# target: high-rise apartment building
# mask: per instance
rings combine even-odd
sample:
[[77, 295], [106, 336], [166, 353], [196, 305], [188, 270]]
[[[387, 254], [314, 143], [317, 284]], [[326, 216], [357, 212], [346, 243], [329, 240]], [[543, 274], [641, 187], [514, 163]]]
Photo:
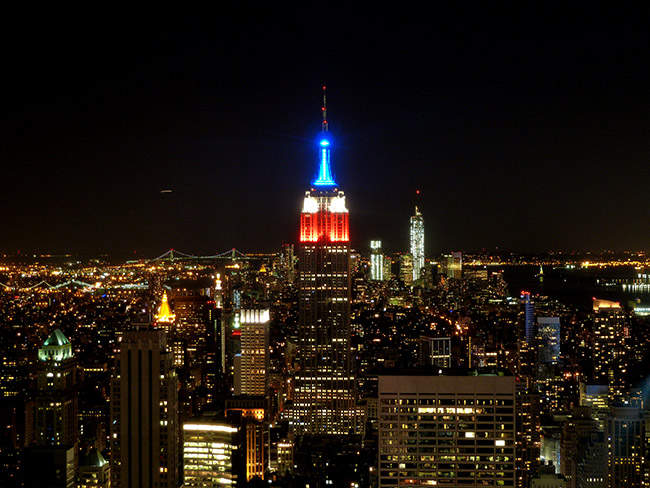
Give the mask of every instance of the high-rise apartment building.
[[270, 309], [243, 309], [240, 314], [241, 352], [239, 356], [235, 358], [235, 395], [263, 396], [267, 395], [269, 365], [269, 335]]
[[625, 377], [627, 366], [625, 359], [626, 348], [625, 344], [628, 334], [625, 311], [618, 303], [605, 300], [593, 299], [593, 310], [594, 318], [593, 322], [594, 342], [593, 347], [594, 383], [609, 385], [609, 391], [610, 401], [618, 401], [623, 399], [625, 395]]
[[424, 246], [424, 220], [422, 215], [417, 206], [416, 206], [414, 215], [410, 217], [410, 250], [413, 260], [413, 282], [420, 280], [422, 271], [425, 265]]
[[349, 229], [349, 216], [344, 192], [339, 190], [331, 170], [330, 157], [331, 140], [328, 134], [325, 103], [323, 113], [322, 135], [319, 145], [319, 169], [310, 189], [305, 194], [300, 224], [299, 273], [299, 335], [298, 339], [299, 369], [295, 379], [295, 392], [292, 415], [292, 425], [295, 433], [322, 434], [347, 434], [356, 428], [355, 380], [352, 370], [350, 347], [350, 303], [351, 295]]
[[142, 487], [177, 488], [180, 484], [178, 441], [179, 436], [178, 419], [178, 385], [171, 352], [167, 348], [165, 332], [161, 330], [125, 331], [120, 344], [120, 351], [116, 358], [111, 388], [111, 469], [112, 487]]
[[373, 240], [370, 244], [371, 249], [370, 262], [370, 279], [374, 281], [384, 281], [384, 256], [382, 252], [382, 246], [381, 241], [377, 240]]
[[458, 487], [493, 486], [515, 487], [515, 378], [505, 370], [450, 370], [443, 372], [424, 368], [419, 370], [387, 372], [379, 375], [379, 484], [381, 488], [422, 485]]

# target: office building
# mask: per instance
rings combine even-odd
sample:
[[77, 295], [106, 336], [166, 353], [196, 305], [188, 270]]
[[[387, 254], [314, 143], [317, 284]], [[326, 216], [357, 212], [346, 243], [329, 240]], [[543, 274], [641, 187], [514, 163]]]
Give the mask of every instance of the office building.
[[383, 278], [385, 281], [389, 281], [393, 278], [392, 265], [392, 260], [390, 256], [388, 256], [384, 255], [383, 266]]
[[593, 299], [593, 328], [594, 338], [593, 349], [594, 383], [608, 385], [609, 391], [610, 403], [623, 400], [626, 393], [625, 377], [627, 368], [625, 357], [626, 353], [625, 342], [628, 336], [628, 332], [625, 312], [619, 303], [605, 300]]
[[519, 376], [516, 382], [516, 410], [517, 414], [515, 423], [516, 431], [516, 459], [517, 487], [522, 488], [528, 487], [531, 474], [536, 472], [541, 454], [541, 421], [540, 394]]
[[384, 270], [385, 266], [384, 259], [384, 255], [382, 252], [382, 246], [381, 241], [375, 240], [370, 243], [371, 250], [370, 261], [370, 280], [375, 281], [384, 281]]
[[605, 436], [607, 444], [607, 488], [636, 488], [641, 487], [643, 482], [645, 429], [645, 422], [640, 408], [626, 406], [612, 407], [606, 423]]
[[569, 488], [601, 488], [606, 487], [607, 467], [607, 449], [604, 436], [597, 423], [593, 418], [589, 407], [575, 407], [564, 423], [561, 440], [560, 467], [561, 474], [565, 477]]
[[277, 443], [277, 471], [280, 476], [286, 476], [293, 473], [294, 469], [294, 442], [288, 439], [283, 439]]
[[295, 284], [296, 272], [295, 263], [296, 265], [296, 259], [293, 244], [285, 244], [282, 246], [281, 261], [280, 265], [282, 276], [284, 281], [292, 285]]
[[538, 317], [537, 322], [536, 342], [537, 352], [537, 386], [540, 392], [543, 406], [546, 411], [555, 411], [560, 409], [562, 387], [561, 389], [562, 379], [560, 368], [560, 321], [559, 317]]
[[452, 252], [451, 254], [443, 255], [442, 260], [443, 274], [449, 279], [460, 280], [463, 276], [462, 252]]
[[560, 361], [560, 317], [539, 317], [537, 320], [537, 334], [538, 356], [538, 364], [540, 368], [554, 368], [558, 366]]
[[441, 368], [451, 368], [451, 337], [436, 337], [420, 336], [418, 343], [418, 361], [420, 366], [437, 366]]
[[168, 350], [164, 330], [144, 330], [124, 332], [111, 383], [111, 468], [112, 487], [148, 486], [163, 488], [177, 488], [180, 483], [178, 443], [179, 434], [178, 421], [178, 383], [173, 364], [172, 353]]
[[491, 486], [515, 487], [515, 379], [507, 370], [450, 370], [442, 372], [437, 368], [423, 368], [416, 370], [399, 370], [380, 373], [378, 383], [379, 407], [379, 487], [384, 488], [411, 485], [425, 485], [458, 487]]
[[268, 426], [265, 422], [266, 416], [266, 399], [262, 397], [243, 396], [226, 399], [225, 416], [234, 426], [238, 427], [240, 433], [239, 442], [241, 468], [239, 472], [247, 482], [256, 477], [263, 479], [267, 466], [268, 456], [267, 452], [268, 446]]
[[61, 446], [76, 447], [78, 440], [78, 408], [77, 385], [77, 362], [72, 351], [72, 346], [61, 330], [56, 329], [50, 335], [38, 351], [38, 361], [37, 386], [35, 402], [35, 444], [40, 447], [53, 446]]
[[399, 256], [399, 279], [403, 282], [405, 286], [411, 286], [413, 283], [413, 259], [411, 253], [404, 253]]
[[51, 447], [28, 447], [23, 453], [21, 468], [24, 488], [75, 488], [77, 453], [75, 448], [70, 446], [53, 446]]
[[606, 421], [610, 414], [609, 401], [609, 390], [607, 385], [593, 385], [581, 383], [580, 386], [580, 405], [590, 407], [592, 417], [598, 424], [598, 428], [602, 431], [604, 431]]
[[220, 342], [220, 310], [217, 309], [215, 301], [210, 295], [212, 282], [203, 281], [185, 283], [174, 287], [174, 293], [173, 302], [175, 317], [173, 332], [169, 337], [173, 340], [175, 352], [175, 362], [177, 366], [183, 366], [192, 367], [205, 364], [205, 359], [209, 352], [213, 352], [217, 349]]
[[240, 314], [240, 328], [241, 354], [235, 357], [235, 395], [266, 396], [268, 385], [269, 357], [269, 335], [270, 309], [243, 309]]
[[535, 310], [533, 300], [532, 302], [530, 292], [526, 291], [522, 291], [520, 297], [520, 302], [522, 306], [523, 316], [523, 327], [524, 339], [527, 344], [531, 345], [535, 338]]
[[530, 488], [567, 488], [567, 482], [563, 476], [555, 473], [555, 467], [552, 465], [544, 465], [539, 467], [539, 473], [535, 476], [531, 478]]
[[319, 169], [310, 189], [305, 194], [300, 223], [299, 276], [299, 334], [298, 338], [299, 370], [295, 378], [292, 426], [295, 433], [322, 434], [348, 434], [357, 428], [355, 396], [355, 379], [352, 372], [350, 349], [350, 302], [351, 296], [349, 230], [349, 216], [344, 192], [340, 191], [332, 173], [330, 159], [331, 140], [329, 136], [326, 116], [327, 112], [324, 103], [323, 110], [322, 136], [319, 145]]
[[206, 418], [199, 418], [183, 424], [183, 445], [184, 487], [191, 488], [218, 488], [237, 485], [236, 460], [239, 442], [238, 437], [238, 428], [227, 422]]

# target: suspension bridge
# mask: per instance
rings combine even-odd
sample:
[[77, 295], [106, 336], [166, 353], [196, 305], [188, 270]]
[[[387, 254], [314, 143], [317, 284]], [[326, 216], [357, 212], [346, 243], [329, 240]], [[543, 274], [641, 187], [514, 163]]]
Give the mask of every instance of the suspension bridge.
[[250, 259], [250, 256], [243, 253], [234, 248], [231, 249], [219, 254], [209, 255], [197, 255], [185, 253], [171, 248], [163, 254], [148, 261], [158, 261], [167, 260], [171, 261], [178, 260], [197, 260], [220, 259], [228, 259], [232, 260], [241, 259]]

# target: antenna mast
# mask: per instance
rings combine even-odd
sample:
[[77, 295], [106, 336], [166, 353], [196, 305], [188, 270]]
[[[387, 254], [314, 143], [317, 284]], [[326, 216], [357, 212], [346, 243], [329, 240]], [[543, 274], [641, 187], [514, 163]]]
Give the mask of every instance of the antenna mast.
[[322, 132], [324, 133], [328, 132], [327, 113], [327, 106], [326, 91], [326, 87], [324, 84], [322, 88], [323, 92], [323, 97], [322, 114], [323, 118], [322, 123]]

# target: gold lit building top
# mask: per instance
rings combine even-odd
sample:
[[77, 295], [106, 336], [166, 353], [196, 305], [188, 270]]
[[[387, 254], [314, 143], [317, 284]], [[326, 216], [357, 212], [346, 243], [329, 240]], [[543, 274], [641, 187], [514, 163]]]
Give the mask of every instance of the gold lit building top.
[[158, 314], [156, 316], [156, 322], [169, 323], [174, 322], [175, 318], [175, 314], [173, 314], [169, 305], [167, 296], [166, 292], [163, 292], [162, 302], [160, 306]]

